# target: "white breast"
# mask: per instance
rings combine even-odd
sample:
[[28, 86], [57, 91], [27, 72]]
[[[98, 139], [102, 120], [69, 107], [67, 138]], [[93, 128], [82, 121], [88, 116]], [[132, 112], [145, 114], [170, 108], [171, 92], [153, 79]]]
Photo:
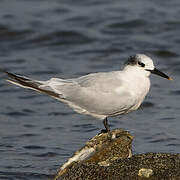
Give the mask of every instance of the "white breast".
[[[150, 81], [149, 77], [145, 76], [143, 76], [145, 75], [138, 72], [136, 70], [133, 74], [133, 72], [125, 74], [124, 77], [127, 77], [124, 80], [124, 86], [131, 95], [132, 103], [133, 101], [134, 105], [128, 109], [126, 113], [130, 112], [131, 111], [135, 110], [140, 106], [148, 92], [149, 92], [150, 86]], [[123, 90], [120, 88], [116, 88], [116, 92], [119, 93]]]

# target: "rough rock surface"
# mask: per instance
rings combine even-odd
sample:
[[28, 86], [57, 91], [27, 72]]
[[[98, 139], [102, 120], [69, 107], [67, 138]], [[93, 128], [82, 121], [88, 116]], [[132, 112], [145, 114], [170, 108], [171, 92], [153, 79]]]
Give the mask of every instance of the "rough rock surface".
[[[54, 180], [75, 180], [79, 179], [90, 180], [101, 180], [107, 179], [112, 180], [120, 179], [124, 180], [129, 179], [140, 179], [159, 180], [163, 179], [176, 180], [180, 180], [180, 154], [160, 153], [151, 153], [132, 155], [131, 150], [132, 136], [128, 132], [121, 129], [116, 129], [111, 132], [111, 136], [106, 133], [98, 135], [93, 138], [80, 150], [76, 152], [67, 165], [60, 169]], [[88, 147], [95, 151], [90, 151], [90, 155], [81, 157], [77, 155], [86, 149], [86, 151]], [[77, 156], [78, 158], [72, 158]]]

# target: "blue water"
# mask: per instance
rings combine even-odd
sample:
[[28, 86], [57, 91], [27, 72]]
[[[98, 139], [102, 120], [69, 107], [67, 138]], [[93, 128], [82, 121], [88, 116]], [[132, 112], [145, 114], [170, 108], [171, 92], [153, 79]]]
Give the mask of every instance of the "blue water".
[[[132, 1], [106, 0], [102, 1], [64, 0], [60, 1], [56, 0], [32, 0], [28, 1], [22, 0], [7, 1], [3, 0], [0, 3], [0, 66], [18, 74], [22, 74], [40, 80], [44, 80], [54, 77], [68, 78], [77, 77], [91, 72], [119, 70], [128, 56], [137, 53], [144, 53], [152, 57], [157, 67], [173, 77], [174, 81], [168, 81], [160, 77], [152, 76], [152, 87], [144, 103], [139, 110], [130, 114], [109, 119], [112, 128], [123, 128], [129, 131], [134, 136], [133, 149], [134, 153], [155, 152], [166, 152], [179, 153], [180, 149], [180, 100], [180, 55], [179, 51], [180, 43], [180, 0], [166, 1], [161, 0], [151, 1], [136, 0]], [[103, 127], [102, 122], [90, 117], [77, 114], [63, 104], [51, 98], [26, 89], [19, 88], [3, 80], [5, 76], [1, 73], [0, 81], [0, 179], [24, 179], [33, 180], [48, 179], [77, 149], [83, 146], [86, 141], [98, 133]]]

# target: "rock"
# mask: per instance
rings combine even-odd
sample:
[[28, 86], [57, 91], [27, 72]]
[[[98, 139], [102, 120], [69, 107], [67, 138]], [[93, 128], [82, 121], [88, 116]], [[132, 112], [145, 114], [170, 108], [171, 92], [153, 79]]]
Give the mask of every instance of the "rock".
[[150, 169], [141, 168], [138, 173], [139, 176], [148, 178], [153, 175], [153, 171], [154, 170]]
[[97, 135], [89, 141], [86, 144], [83, 148], [78, 151], [61, 167], [56, 176], [53, 180], [73, 180], [78, 179], [91, 180], [95, 180], [114, 179], [112, 180], [120, 179], [124, 180], [129, 179], [146, 179], [150, 180], [169, 179], [174, 179], [172, 180], [180, 179], [180, 154], [158, 153], [150, 153], [135, 155], [132, 156], [131, 150], [132, 136], [128, 132], [121, 129], [117, 129], [112, 131], [110, 135], [107, 133]]

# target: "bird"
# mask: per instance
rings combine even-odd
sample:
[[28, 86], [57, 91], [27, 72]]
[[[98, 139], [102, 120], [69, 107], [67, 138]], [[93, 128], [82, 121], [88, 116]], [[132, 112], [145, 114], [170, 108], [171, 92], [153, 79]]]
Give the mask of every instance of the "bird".
[[155, 74], [172, 81], [170, 77], [156, 68], [155, 67], [152, 59], [144, 54], [136, 54], [128, 57], [126, 61], [122, 70], [106, 72], [102, 72], [92, 73], [76, 78], [68, 79], [54, 78], [44, 81], [36, 80], [9, 72], [3, 69], [0, 70], [8, 75], [7, 76], [6, 80], [16, 85], [26, 88], [31, 89], [50, 96], [66, 104], [78, 113], [92, 116], [93, 117], [102, 120], [105, 128], [104, 132], [110, 132], [110, 127], [108, 122], [108, 118], [111, 117], [129, 113], [129, 112], [137, 110], [142, 103], [150, 89], [150, 75]]

